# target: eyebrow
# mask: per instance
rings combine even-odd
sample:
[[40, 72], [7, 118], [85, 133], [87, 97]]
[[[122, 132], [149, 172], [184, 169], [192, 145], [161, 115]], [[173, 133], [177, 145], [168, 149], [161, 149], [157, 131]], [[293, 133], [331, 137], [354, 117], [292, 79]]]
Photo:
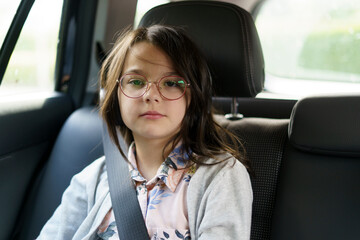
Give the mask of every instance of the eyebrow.
[[[124, 72], [124, 74], [137, 74], [142, 75], [146, 77], [147, 77], [147, 74], [143, 71], [139, 69], [131, 69], [128, 71]], [[166, 72], [162, 74], [162, 77], [169, 76], [180, 76], [180, 74], [179, 73], [174, 71], [175, 72]]]
[[128, 71], [124, 72], [124, 74], [134, 74], [145, 75], [145, 74], [142, 70], [138, 69], [131, 69]]

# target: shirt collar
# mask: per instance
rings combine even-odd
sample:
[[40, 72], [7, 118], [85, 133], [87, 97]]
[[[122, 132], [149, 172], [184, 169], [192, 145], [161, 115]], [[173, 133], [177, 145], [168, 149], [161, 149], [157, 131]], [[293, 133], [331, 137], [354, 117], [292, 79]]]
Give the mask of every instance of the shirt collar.
[[[163, 181], [168, 188], [173, 192], [175, 192], [176, 188], [181, 180], [184, 173], [187, 169], [187, 165], [189, 157], [191, 153], [188, 153], [183, 150], [183, 146], [182, 142], [179, 142], [174, 149], [165, 160], [161, 165], [158, 170], [155, 177], [149, 181], [149, 183], [153, 181]], [[137, 166], [136, 157], [136, 152], [135, 143], [133, 142], [129, 148], [128, 154], [128, 158], [130, 162], [129, 166], [129, 170], [131, 174], [131, 178], [135, 181], [142, 182], [147, 181], [141, 174], [138, 170]]]
[[141, 182], [145, 182], [146, 180], [140, 173], [137, 167], [136, 157], [136, 153], [135, 142], [132, 142], [129, 147], [128, 152], [129, 167], [130, 174], [132, 179], [135, 181]]

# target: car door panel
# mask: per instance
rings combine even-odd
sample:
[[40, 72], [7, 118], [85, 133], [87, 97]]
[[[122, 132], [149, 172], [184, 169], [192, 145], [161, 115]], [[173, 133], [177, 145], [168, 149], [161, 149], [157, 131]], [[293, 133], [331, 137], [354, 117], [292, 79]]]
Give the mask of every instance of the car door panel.
[[21, 210], [22, 203], [26, 197], [28, 189], [33, 183], [32, 179], [34, 175], [47, 158], [49, 152], [62, 124], [72, 111], [72, 102], [68, 96], [61, 94], [51, 94], [50, 96], [44, 97], [35, 97], [24, 100], [19, 100], [13, 97], [0, 97], [0, 194], [5, 197], [0, 198], [0, 210], [1, 214], [0, 223], [2, 227], [2, 231], [0, 231], [0, 239], [9, 239], [11, 235], [11, 230], [15, 223], [17, 217]]

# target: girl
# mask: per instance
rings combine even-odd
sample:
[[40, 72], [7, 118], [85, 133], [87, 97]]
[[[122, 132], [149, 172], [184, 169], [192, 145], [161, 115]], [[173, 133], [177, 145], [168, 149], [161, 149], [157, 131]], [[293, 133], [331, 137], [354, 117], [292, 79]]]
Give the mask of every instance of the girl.
[[[101, 108], [101, 115], [107, 124], [110, 136], [129, 163], [130, 174], [136, 188], [139, 203], [150, 239], [250, 239], [252, 199], [252, 190], [243, 149], [236, 137], [214, 122], [211, 101], [211, 79], [206, 62], [195, 45], [180, 28], [156, 25], [150, 27], [128, 31], [119, 38], [103, 65], [101, 71], [101, 86], [106, 91]], [[38, 239], [118, 239], [116, 224], [112, 210], [106, 171], [104, 156], [94, 162], [73, 178], [69, 187], [64, 193], [61, 204], [41, 232]], [[117, 137], [117, 129], [130, 147], [127, 156], [121, 151]]]

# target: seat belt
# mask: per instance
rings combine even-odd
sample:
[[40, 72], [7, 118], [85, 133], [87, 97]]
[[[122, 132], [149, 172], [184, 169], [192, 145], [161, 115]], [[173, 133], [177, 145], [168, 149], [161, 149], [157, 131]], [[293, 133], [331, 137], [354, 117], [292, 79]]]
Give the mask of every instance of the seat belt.
[[[130, 177], [128, 164], [120, 153], [118, 149], [109, 136], [107, 127], [105, 122], [103, 122], [103, 142], [108, 180], [112, 205], [112, 206], [120, 240], [142, 240], [149, 239], [149, 237], [139, 204], [134, 185]], [[122, 149], [125, 153], [126, 145], [122, 137], [118, 137], [119, 142]]]

